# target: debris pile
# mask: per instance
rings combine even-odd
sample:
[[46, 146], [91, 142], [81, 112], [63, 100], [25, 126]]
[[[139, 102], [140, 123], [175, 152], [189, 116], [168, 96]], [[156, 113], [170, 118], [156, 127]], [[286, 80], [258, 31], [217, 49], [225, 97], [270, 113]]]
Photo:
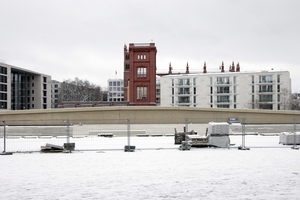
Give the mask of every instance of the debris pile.
[[45, 146], [41, 146], [41, 152], [50, 153], [62, 152], [73, 151], [75, 148], [75, 143], [64, 143], [64, 145], [63, 146], [57, 145], [46, 143], [46, 145]]
[[45, 146], [41, 146], [41, 151], [44, 152], [61, 152], [65, 149], [63, 148], [65, 147], [61, 146], [47, 143], [46, 144]]

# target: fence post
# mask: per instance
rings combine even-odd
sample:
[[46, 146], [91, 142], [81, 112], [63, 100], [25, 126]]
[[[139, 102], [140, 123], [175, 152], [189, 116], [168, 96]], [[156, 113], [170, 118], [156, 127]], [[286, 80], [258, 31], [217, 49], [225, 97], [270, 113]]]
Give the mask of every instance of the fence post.
[[242, 118], [242, 145], [237, 148], [240, 150], [250, 150], [250, 148], [245, 147], [245, 118]]
[[67, 130], [67, 142], [68, 146], [70, 142], [70, 132], [69, 127], [70, 129], [69, 119], [66, 120]]
[[127, 146], [128, 144], [127, 149], [129, 153], [130, 150], [130, 121], [131, 120], [127, 119], [127, 136], [128, 142]]
[[294, 121], [294, 135], [293, 140], [294, 138], [294, 144], [292, 148], [292, 149], [297, 150], [299, 150], [299, 147], [297, 147], [296, 138], [296, 124], [297, 120], [295, 118]]
[[185, 136], [185, 141], [189, 140], [187, 139], [188, 125], [188, 118], [185, 118], [185, 134], [184, 132]]
[[12, 155], [12, 153], [8, 152], [6, 152], [6, 121], [3, 121], [4, 127], [4, 136], [3, 134], [4, 138], [3, 136], [4, 142], [4, 149], [2, 153], [0, 153], [0, 155]]

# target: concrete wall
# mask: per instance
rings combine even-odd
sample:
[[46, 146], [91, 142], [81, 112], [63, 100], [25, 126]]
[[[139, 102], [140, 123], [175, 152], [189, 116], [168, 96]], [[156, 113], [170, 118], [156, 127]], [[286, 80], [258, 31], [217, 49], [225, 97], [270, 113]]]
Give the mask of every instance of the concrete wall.
[[132, 124], [183, 124], [184, 119], [188, 118], [188, 123], [205, 124], [211, 121], [220, 122], [227, 121], [228, 118], [233, 117], [238, 117], [241, 121], [242, 117], [246, 119], [245, 123], [250, 124], [293, 124], [295, 119], [299, 124], [300, 120], [300, 112], [292, 111], [273, 111], [241, 109], [194, 108], [190, 107], [150, 107], [152, 106], [134, 107], [127, 106], [125, 107], [102, 107], [80, 108], [51, 109], [41, 110], [30, 110], [8, 111], [0, 111], [0, 120], [5, 121], [9, 125], [23, 125], [27, 126], [34, 125], [66, 125], [66, 119], [70, 120], [70, 123], [99, 124], [126, 124], [128, 118]]

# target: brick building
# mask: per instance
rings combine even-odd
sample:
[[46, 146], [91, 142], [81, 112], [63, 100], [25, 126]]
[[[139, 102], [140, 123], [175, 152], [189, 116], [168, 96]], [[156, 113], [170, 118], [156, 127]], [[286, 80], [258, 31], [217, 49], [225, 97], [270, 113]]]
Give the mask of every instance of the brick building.
[[156, 106], [156, 56], [157, 50], [154, 43], [129, 43], [129, 50], [125, 44], [124, 49], [124, 100], [129, 102], [129, 105], [134, 106]]

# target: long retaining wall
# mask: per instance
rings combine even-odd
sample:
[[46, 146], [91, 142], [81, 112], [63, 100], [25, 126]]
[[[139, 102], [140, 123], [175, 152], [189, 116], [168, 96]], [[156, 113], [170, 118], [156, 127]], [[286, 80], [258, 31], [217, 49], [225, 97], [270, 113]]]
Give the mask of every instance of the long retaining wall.
[[261, 110], [239, 109], [202, 108], [182, 107], [133, 107], [128, 106], [124, 107], [103, 107], [81, 108], [48, 109], [44, 110], [30, 110], [8, 111], [0, 111], [0, 120], [5, 121], [11, 125], [21, 125], [25, 126], [40, 125], [52, 125], [57, 126], [66, 125], [66, 121], [89, 124], [101, 123], [108, 124], [126, 124], [129, 118], [130, 123], [141, 124], [173, 124], [182, 123], [182, 119], [188, 119], [188, 123], [207, 123], [211, 121], [220, 122], [224, 122], [229, 118], [233, 118], [245, 119], [245, 123], [250, 124], [291, 124], [300, 122], [300, 112], [294, 111], [271, 111]]

